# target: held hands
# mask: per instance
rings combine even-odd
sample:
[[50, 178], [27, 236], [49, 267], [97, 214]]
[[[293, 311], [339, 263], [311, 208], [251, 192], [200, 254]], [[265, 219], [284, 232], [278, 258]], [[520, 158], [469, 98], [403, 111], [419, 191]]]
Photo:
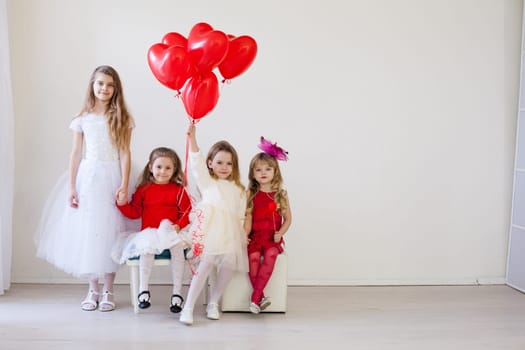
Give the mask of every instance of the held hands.
[[116, 194], [116, 200], [118, 205], [123, 205], [127, 203], [127, 191], [125, 190], [119, 189]]

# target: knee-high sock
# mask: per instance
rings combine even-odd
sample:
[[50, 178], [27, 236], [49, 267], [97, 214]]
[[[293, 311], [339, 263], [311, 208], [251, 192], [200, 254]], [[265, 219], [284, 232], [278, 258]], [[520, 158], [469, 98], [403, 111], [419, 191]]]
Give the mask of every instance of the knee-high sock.
[[251, 298], [251, 301], [258, 304], [263, 296], [263, 292], [273, 272], [276, 260], [279, 253], [277, 248], [271, 248], [265, 251], [263, 261], [259, 269]]
[[193, 277], [191, 281], [184, 309], [193, 309], [196, 302], [205, 284], [210, 273], [215, 266], [214, 264], [209, 262], [201, 261], [197, 269], [196, 273]]
[[183, 248], [183, 244], [180, 243], [170, 248], [171, 258], [171, 267], [173, 286], [172, 290], [172, 294], [181, 294], [182, 284], [184, 272], [184, 264], [185, 264]]
[[234, 270], [227, 268], [222, 267], [218, 270], [216, 279], [212, 286], [210, 295], [209, 304], [214, 303], [218, 304], [224, 290], [230, 281], [234, 274]]
[[152, 269], [154, 262], [154, 254], [144, 254], [140, 256], [139, 261], [139, 292], [149, 290], [149, 281]]
[[255, 284], [260, 265], [261, 265], [261, 253], [259, 252], [251, 252], [249, 256], [249, 277], [252, 287], [255, 287]]

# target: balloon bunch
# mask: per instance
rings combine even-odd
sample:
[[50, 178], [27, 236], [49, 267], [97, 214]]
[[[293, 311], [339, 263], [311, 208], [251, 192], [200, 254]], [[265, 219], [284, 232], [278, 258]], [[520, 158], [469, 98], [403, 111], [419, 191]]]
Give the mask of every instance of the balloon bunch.
[[255, 58], [257, 51], [257, 45], [254, 39], [246, 35], [238, 36], [228, 35], [221, 31], [215, 30], [209, 24], [202, 22], [194, 25], [190, 31], [188, 38], [176, 32], [172, 32], [165, 34], [160, 43], [153, 44], [148, 51], [148, 64], [153, 74], [160, 83], [171, 89], [176, 90], [181, 97], [187, 114], [195, 121], [207, 115], [217, 104], [219, 97], [219, 86], [217, 77], [213, 70], [217, 67], [223, 78], [223, 82], [235, 78], [247, 70]]

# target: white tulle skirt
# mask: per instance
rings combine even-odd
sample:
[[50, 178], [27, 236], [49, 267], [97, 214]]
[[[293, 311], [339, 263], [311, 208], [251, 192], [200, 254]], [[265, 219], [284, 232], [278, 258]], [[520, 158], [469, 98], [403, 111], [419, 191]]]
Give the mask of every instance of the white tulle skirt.
[[67, 173], [61, 176], [45, 204], [36, 234], [37, 256], [46, 260], [61, 270], [78, 277], [84, 277], [95, 274], [101, 276], [106, 273], [116, 272], [120, 266], [111, 259], [111, 251], [118, 233], [135, 229], [140, 224], [138, 220], [131, 221], [123, 216], [115, 205], [115, 194], [121, 183], [121, 177], [119, 161], [108, 161], [82, 160], [79, 166], [77, 177], [76, 187], [79, 197], [78, 209], [71, 208], [68, 203], [69, 190]]
[[113, 260], [119, 264], [125, 263], [127, 259], [139, 256], [145, 254], [159, 254], [168, 249], [178, 244], [182, 244], [183, 248], [191, 247], [191, 238], [188, 237], [187, 231], [181, 231], [178, 233], [172, 229], [172, 223], [168, 220], [163, 220], [158, 229], [154, 228], [147, 228], [141, 231], [119, 234], [113, 247], [111, 256]]

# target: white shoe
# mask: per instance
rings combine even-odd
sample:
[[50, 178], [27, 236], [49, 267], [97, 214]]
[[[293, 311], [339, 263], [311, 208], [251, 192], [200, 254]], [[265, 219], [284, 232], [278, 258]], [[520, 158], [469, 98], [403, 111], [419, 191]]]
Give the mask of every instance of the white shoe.
[[107, 312], [115, 310], [116, 305], [114, 301], [114, 295], [113, 293], [109, 291], [105, 291], [102, 295], [99, 305], [99, 311], [103, 312]]
[[82, 310], [87, 311], [92, 311], [98, 308], [99, 303], [98, 298], [99, 300], [99, 293], [93, 290], [90, 290], [87, 295], [85, 299], [81, 302], [81, 306]]
[[271, 305], [271, 301], [270, 298], [266, 297], [263, 297], [259, 303], [260, 312], [264, 310]]
[[181, 310], [179, 321], [184, 324], [187, 325], [192, 325], [193, 323], [193, 309], [189, 308], [183, 308], [182, 312]]
[[214, 320], [218, 320], [220, 319], [219, 306], [217, 303], [209, 303], [206, 310], [207, 312], [207, 318], [210, 319]]
[[261, 310], [260, 309], [259, 305], [255, 304], [257, 303], [251, 302], [249, 308], [250, 312], [254, 314], [259, 314]]

